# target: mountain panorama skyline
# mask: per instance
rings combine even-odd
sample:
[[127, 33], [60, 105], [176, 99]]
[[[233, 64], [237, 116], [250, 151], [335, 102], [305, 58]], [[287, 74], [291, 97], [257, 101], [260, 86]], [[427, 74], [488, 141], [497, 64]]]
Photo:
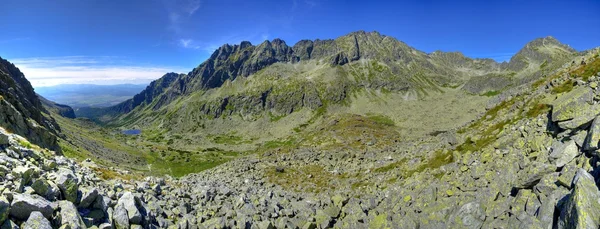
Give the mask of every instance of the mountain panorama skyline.
[[[600, 19], [597, 15], [600, 5], [597, 1], [583, 0], [551, 2], [540, 0], [524, 1], [486, 1], [460, 0], [451, 2], [438, 0], [424, 1], [367, 2], [355, 0], [329, 0], [240, 1], [174, 0], [135, 0], [108, 2], [65, 0], [59, 4], [42, 0], [5, 0], [0, 11], [0, 21], [17, 23], [0, 23], [2, 32], [0, 55], [18, 66], [28, 77], [34, 87], [70, 83], [107, 84], [146, 84], [168, 72], [186, 73], [207, 59], [219, 47], [226, 43], [233, 45], [249, 40], [254, 45], [279, 38], [291, 46], [304, 39], [334, 39], [355, 31], [375, 31], [395, 38], [425, 53], [431, 53], [438, 49], [448, 53], [458, 51], [471, 58], [492, 58], [499, 62], [507, 61], [526, 43], [537, 38], [552, 36], [577, 50], [587, 50], [600, 45], [599, 36]], [[556, 15], [577, 15], [565, 20]]]
[[[68, 82], [57, 84], [36, 84], [35, 78], [32, 82], [33, 88], [42, 87], [46, 87], [62, 85], [68, 85], [72, 84], [77, 85], [84, 85], [88, 84], [93, 85], [118, 85], [137, 84], [137, 85], [149, 83], [158, 79], [167, 73], [179, 73], [186, 74], [192, 72], [188, 70], [172, 71], [168, 68], [158, 68], [152, 70], [156, 72], [151, 75], [155, 75], [161, 72], [157, 72], [165, 70], [160, 77], [140, 77], [145, 79], [135, 78], [128, 80], [121, 80], [112, 82], [104, 80], [100, 81], [85, 81], [78, 83]], [[287, 46], [285, 41], [279, 38], [276, 38], [272, 40], [265, 40], [257, 45], [249, 41], [242, 41], [237, 44], [224, 43], [219, 48], [215, 49], [209, 57], [200, 63], [205, 62], [220, 51], [223, 47], [244, 46], [253, 46], [255, 45], [260, 46], [269, 43], [282, 43]], [[465, 55], [460, 51], [453, 51], [445, 52], [440, 50], [436, 50], [426, 54], [430, 56], [436, 53], [455, 53], [466, 57], [466, 58], [486, 60], [492, 61], [498, 63], [498, 64], [510, 62], [513, 57], [518, 53], [519, 49], [516, 50], [518, 51], [511, 55], [506, 55], [501, 58], [501, 60], [487, 57], [470, 57]], [[418, 50], [396, 38], [384, 35], [376, 31], [366, 32], [368, 31], [358, 30], [339, 37], [342, 37], [358, 33], [371, 33], [385, 37], [389, 37], [398, 41], [417, 51], [425, 53], [425, 52]], [[30, 63], [44, 63], [44, 58], [40, 59], [22, 60], [16, 60], [15, 66], [19, 67], [21, 64], [26, 66]], [[81, 56], [68, 57], [74, 59], [66, 62], [78, 63], [79, 62], [84, 63], [88, 62]], [[309, 40], [301, 40], [294, 44], [293, 46], [309, 41], [311, 42], [318, 41], [330, 41], [334, 39], [317, 39], [313, 41]], [[547, 36], [534, 39], [534, 40], [538, 40], [543, 38], [547, 38], [558, 41], [552, 36]], [[90, 60], [88, 61], [92, 63], [96, 61]], [[564, 45], [570, 47], [569, 43]], [[76, 60], [80, 58], [83, 60]]]

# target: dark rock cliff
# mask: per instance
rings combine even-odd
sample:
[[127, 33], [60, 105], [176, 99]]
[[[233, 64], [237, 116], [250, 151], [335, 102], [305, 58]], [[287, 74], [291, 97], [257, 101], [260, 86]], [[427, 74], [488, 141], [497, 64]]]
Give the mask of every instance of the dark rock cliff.
[[20, 70], [11, 63], [4, 59], [0, 58], [0, 126], [12, 132], [23, 136], [33, 143], [43, 147], [55, 150], [60, 150], [57, 142], [56, 133], [60, 132], [60, 129], [56, 122], [49, 115], [45, 115], [46, 111], [31, 85]]

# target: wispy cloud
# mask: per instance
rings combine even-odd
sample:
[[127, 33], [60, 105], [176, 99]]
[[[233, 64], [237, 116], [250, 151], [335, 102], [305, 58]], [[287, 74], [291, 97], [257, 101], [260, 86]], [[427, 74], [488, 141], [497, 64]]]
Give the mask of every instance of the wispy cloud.
[[191, 39], [180, 39], [179, 41], [179, 45], [184, 48], [196, 49], [200, 49], [202, 47], [199, 45], [197, 45], [195, 41]]
[[201, 0], [162, 0], [166, 8], [169, 22], [168, 29], [176, 33], [181, 33], [182, 31], [181, 24], [186, 20], [193, 15], [200, 9], [201, 5]]
[[66, 56], [64, 57], [49, 57], [31, 58], [13, 59], [11, 60], [25, 75], [34, 87], [55, 85], [60, 84], [81, 84], [85, 83], [98, 84], [142, 83], [147, 83], [160, 77], [168, 72], [186, 72], [182, 67], [156, 66], [152, 67], [132, 65], [122, 58], [114, 57], [97, 57], [75, 56]]

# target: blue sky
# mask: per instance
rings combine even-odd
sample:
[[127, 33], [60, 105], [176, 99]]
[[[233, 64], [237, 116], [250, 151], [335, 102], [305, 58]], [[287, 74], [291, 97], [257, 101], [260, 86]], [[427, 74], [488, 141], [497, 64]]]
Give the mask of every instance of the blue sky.
[[555, 0], [535, 1], [389, 1], [289, 0], [267, 1], [229, 0], [66, 0], [57, 1], [37, 0], [1, 0], [0, 9], [0, 56], [13, 62], [20, 67], [34, 86], [68, 83], [93, 83], [104, 84], [127, 83], [147, 83], [170, 71], [186, 73], [201, 63], [218, 47], [225, 43], [231, 44], [246, 40], [256, 44], [268, 39], [281, 38], [291, 45], [301, 39], [334, 38], [356, 30], [375, 31], [396, 38], [422, 51], [460, 51], [471, 57], [489, 57], [500, 61], [507, 60], [526, 43], [536, 38], [551, 35], [580, 51], [600, 46], [600, 1], [559, 1]]

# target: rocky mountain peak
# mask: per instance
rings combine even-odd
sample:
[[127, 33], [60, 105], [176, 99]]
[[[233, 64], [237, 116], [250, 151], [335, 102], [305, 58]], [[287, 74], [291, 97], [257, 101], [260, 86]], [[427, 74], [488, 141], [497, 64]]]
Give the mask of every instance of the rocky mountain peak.
[[242, 41], [240, 44], [240, 49], [245, 49], [249, 47], [253, 47], [254, 46], [250, 43], [252, 42], [246, 41]]
[[559, 59], [570, 56], [576, 53], [576, 50], [567, 45], [563, 44], [552, 36], [546, 36], [548, 37], [538, 38], [529, 42], [512, 57], [508, 63], [507, 68], [511, 70], [516, 71], [526, 68], [531, 64], [536, 65], [540, 65], [545, 62], [550, 63], [557, 59]]

